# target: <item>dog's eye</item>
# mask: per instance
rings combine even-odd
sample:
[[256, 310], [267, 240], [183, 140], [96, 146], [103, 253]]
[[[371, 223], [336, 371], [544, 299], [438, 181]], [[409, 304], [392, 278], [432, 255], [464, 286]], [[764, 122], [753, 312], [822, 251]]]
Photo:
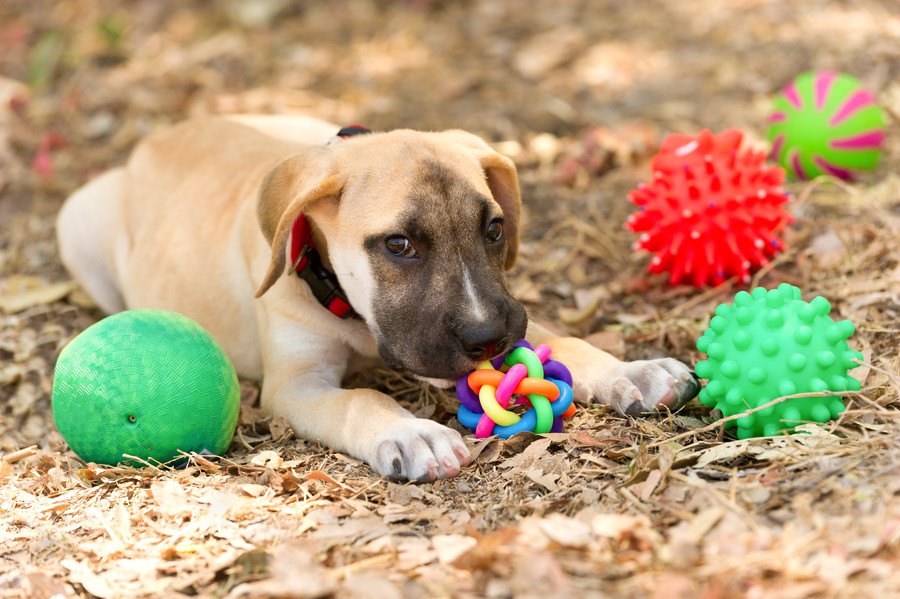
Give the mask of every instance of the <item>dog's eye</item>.
[[495, 242], [501, 239], [503, 234], [503, 222], [499, 219], [493, 219], [488, 225], [486, 231], [486, 238], [491, 242]]
[[397, 256], [410, 258], [417, 256], [417, 251], [410, 241], [406, 237], [400, 236], [391, 236], [385, 240], [385, 246], [390, 253]]

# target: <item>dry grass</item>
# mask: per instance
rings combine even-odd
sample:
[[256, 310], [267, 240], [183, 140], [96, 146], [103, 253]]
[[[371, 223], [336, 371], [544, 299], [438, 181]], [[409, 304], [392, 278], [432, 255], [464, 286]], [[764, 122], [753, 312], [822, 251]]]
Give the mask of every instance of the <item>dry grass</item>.
[[[773, 1], [590, 3], [562, 0], [523, 11], [510, 1], [375, 3], [359, 0], [298, 10], [274, 1], [200, 3], [12, 2], [0, 6], [0, 73], [28, 84], [22, 93], [0, 78], [0, 443], [0, 597], [98, 596], [319, 597], [534, 597], [775, 598], [900, 596], [900, 177], [898, 55], [900, 22], [886, 1], [784, 3]], [[630, 254], [625, 191], [646, 175], [644, 162], [663, 131], [740, 126], [759, 136], [767, 93], [801, 70], [827, 66], [853, 71], [875, 90], [891, 115], [888, 152], [880, 170], [858, 185], [823, 181], [797, 186], [789, 250], [753, 281], [768, 287], [786, 281], [829, 298], [838, 316], [855, 320], [866, 364], [853, 373], [864, 382], [840, 421], [787, 438], [732, 441], [709, 423], [708, 410], [693, 402], [677, 414], [638, 420], [620, 418], [599, 405], [583, 408], [562, 434], [474, 442], [475, 463], [455, 479], [417, 486], [389, 483], [354, 459], [294, 438], [287, 426], [258, 412], [256, 385], [244, 383], [240, 429], [227, 458], [192, 456], [187, 469], [107, 468], [79, 462], [53, 428], [48, 399], [55, 356], [63, 345], [100, 316], [70, 284], [56, 256], [52, 220], [63, 198], [91, 175], [122, 160], [142, 133], [192, 114], [241, 111], [299, 111], [375, 127], [469, 128], [493, 140], [519, 163], [530, 221], [512, 286], [534, 312], [631, 359], [666, 354], [694, 362], [693, 344], [713, 307], [736, 291], [732, 284], [708, 291], [668, 287], [642, 276], [643, 259]], [[383, 387], [421, 416], [451, 421], [454, 399], [393, 372], [374, 370], [353, 383]], [[262, 24], [253, 23], [246, 6], [258, 8]]]

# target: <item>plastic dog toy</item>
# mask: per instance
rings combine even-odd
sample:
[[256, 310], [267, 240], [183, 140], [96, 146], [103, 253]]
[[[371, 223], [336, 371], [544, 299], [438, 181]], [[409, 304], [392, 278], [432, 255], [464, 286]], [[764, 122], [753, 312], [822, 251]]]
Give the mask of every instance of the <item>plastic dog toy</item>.
[[111, 316], [87, 328], [64, 348], [57, 362], [52, 393], [52, 410], [57, 427], [73, 451], [86, 461], [113, 465], [123, 462], [139, 466], [144, 461], [165, 463], [179, 457], [179, 451], [220, 454], [228, 450], [237, 422], [240, 400], [239, 385], [235, 370], [221, 347], [199, 324], [177, 313], [160, 310], [132, 310]]
[[779, 235], [793, 219], [784, 207], [789, 199], [783, 188], [784, 172], [780, 167], [764, 165], [764, 153], [749, 149], [740, 150], [743, 133], [738, 130], [726, 130], [716, 135], [705, 129], [698, 135], [670, 135], [664, 140], [660, 152], [652, 159], [653, 179], [649, 184], [642, 184], [628, 194], [639, 210], [628, 218], [626, 226], [640, 235], [632, 249], [653, 253], [648, 269], [652, 273], [668, 272], [670, 284], [688, 283], [696, 286], [717, 285], [735, 275], [743, 282], [749, 281], [750, 272], [765, 264], [786, 246]]
[[[530, 431], [537, 433], [558, 432], [562, 430], [563, 420], [571, 417], [575, 412], [570, 371], [561, 363], [550, 359], [551, 351], [547, 344], [534, 348], [524, 340], [517, 343], [514, 349], [506, 355], [484, 362], [473, 372], [458, 378], [456, 388], [460, 404], [457, 417], [462, 425], [474, 431], [477, 438], [484, 438], [494, 434], [505, 439], [519, 432]], [[512, 403], [528, 406], [527, 412], [520, 415], [508, 409]]]
[[774, 110], [768, 117], [769, 126], [767, 135], [772, 145], [771, 158], [782, 165], [795, 179], [804, 180], [826, 174], [845, 180], [852, 180], [855, 171], [875, 169], [880, 157], [885, 136], [885, 113], [876, 105], [874, 96], [862, 88], [860, 81], [848, 75], [823, 71], [803, 73], [786, 85], [774, 101]]
[[[806, 392], [859, 390], [860, 383], [847, 372], [857, 366], [862, 354], [851, 349], [846, 341], [854, 332], [854, 324], [847, 319], [836, 323], [829, 317], [830, 303], [820, 295], [808, 303], [802, 300], [800, 289], [785, 283], [772, 290], [761, 288], [738, 292], [732, 304], [719, 304], [707, 329], [697, 343], [697, 349], [710, 357], [696, 364], [695, 371], [698, 376], [710, 380], [699, 396], [701, 402], [720, 411], [727, 417], [767, 403], [776, 398]], [[833, 396], [792, 398], [727, 424], [726, 428], [737, 428], [737, 437], [773, 436], [789, 432], [802, 422], [824, 422], [836, 417], [846, 408], [840, 398]]]

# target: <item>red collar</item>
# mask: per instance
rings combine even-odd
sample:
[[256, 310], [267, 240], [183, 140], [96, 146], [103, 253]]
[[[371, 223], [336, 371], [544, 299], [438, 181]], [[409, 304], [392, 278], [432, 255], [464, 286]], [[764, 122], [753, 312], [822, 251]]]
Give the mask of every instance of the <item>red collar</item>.
[[[333, 314], [343, 319], [359, 317], [350, 304], [335, 274], [329, 271], [322, 265], [321, 258], [314, 244], [310, 225], [305, 215], [301, 214], [296, 220], [292, 228], [291, 245], [291, 263], [298, 276], [307, 283], [316, 299]], [[352, 136], [371, 133], [369, 129], [361, 125], [354, 124], [343, 128], [336, 134], [336, 140], [345, 139]]]
[[298, 276], [306, 282], [318, 302], [339, 318], [345, 319], [358, 316], [350, 304], [336, 276], [324, 267], [319, 254], [315, 247], [309, 222], [305, 215], [301, 214], [296, 220], [293, 226], [291, 240], [291, 263]]

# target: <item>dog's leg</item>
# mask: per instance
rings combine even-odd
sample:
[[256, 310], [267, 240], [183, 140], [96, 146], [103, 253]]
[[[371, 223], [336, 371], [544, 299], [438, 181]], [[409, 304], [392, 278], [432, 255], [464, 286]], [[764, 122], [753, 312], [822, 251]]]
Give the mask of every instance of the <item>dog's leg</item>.
[[349, 454], [367, 462], [380, 474], [396, 479], [422, 481], [454, 476], [470, 461], [469, 451], [458, 432], [434, 421], [417, 418], [397, 404], [391, 397], [372, 389], [341, 389], [340, 385], [351, 351], [337, 339], [310, 332], [307, 328], [278, 314], [270, 314], [262, 337], [264, 370], [261, 404], [267, 412], [285, 417], [299, 436]]
[[674, 410], [695, 396], [699, 390], [699, 385], [689, 368], [677, 360], [670, 358], [624, 362], [578, 338], [557, 336], [541, 325], [530, 323], [528, 339], [535, 343], [546, 343], [552, 348], [554, 358], [564, 363], [573, 374], [575, 400], [584, 403], [596, 402], [606, 403], [620, 413], [633, 416], [668, 409]]

